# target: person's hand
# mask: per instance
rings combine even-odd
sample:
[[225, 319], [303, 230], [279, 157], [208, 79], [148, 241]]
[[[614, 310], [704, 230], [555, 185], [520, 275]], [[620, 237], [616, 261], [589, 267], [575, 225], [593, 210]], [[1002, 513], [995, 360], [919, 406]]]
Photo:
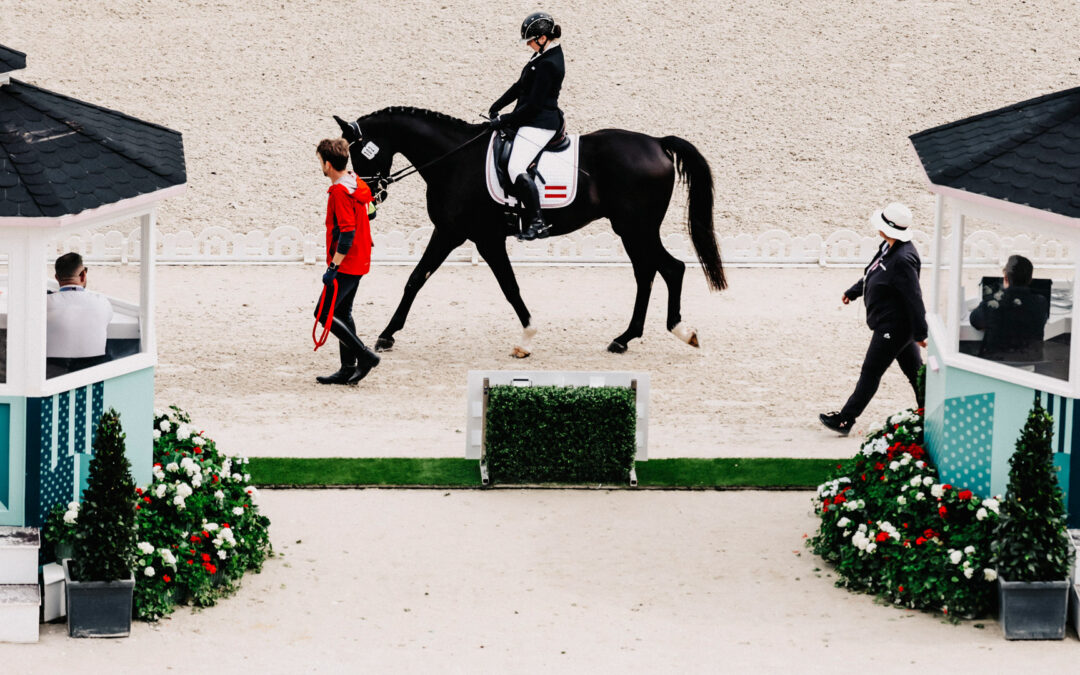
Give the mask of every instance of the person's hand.
[[332, 284], [336, 277], [338, 270], [337, 266], [333, 264], [330, 264], [324, 274], [322, 278], [323, 283], [328, 286]]
[[842, 304], [847, 305], [851, 302], [850, 298], [844, 293], [842, 296]]
[[490, 118], [488, 124], [491, 129], [495, 130], [499, 130], [505, 127], [506, 125], [504, 118], [501, 116], [496, 114]]
[[922, 341], [917, 341], [917, 343], [920, 347], [925, 348], [927, 347], [927, 341], [925, 340], [920, 340]]

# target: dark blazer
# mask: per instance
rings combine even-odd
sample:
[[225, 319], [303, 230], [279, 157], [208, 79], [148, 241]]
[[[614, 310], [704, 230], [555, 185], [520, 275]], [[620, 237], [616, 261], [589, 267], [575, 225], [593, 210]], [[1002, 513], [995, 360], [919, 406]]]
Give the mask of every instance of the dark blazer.
[[910, 330], [912, 340], [921, 341], [926, 339], [928, 332], [919, 278], [921, 270], [921, 259], [913, 243], [896, 241], [893, 247], [884, 242], [871, 261], [864, 269], [864, 276], [844, 293], [851, 301], [863, 296], [867, 312], [866, 323], [873, 330], [892, 330], [902, 334]]
[[539, 54], [535, 54], [524, 67], [518, 81], [513, 85], [491, 106], [489, 113], [492, 118], [505, 106], [516, 99], [517, 103], [512, 111], [501, 118], [507, 126], [515, 129], [526, 126], [555, 130], [561, 128], [562, 114], [558, 107], [558, 99], [565, 74], [564, 58], [561, 46], [555, 45]]
[[971, 313], [970, 320], [973, 327], [985, 331], [979, 353], [984, 358], [1006, 361], [1037, 361], [1043, 358], [1044, 327], [1049, 317], [1049, 304], [1046, 298], [1026, 286], [1011, 286], [1001, 291], [1000, 298], [997, 294], [986, 297]]

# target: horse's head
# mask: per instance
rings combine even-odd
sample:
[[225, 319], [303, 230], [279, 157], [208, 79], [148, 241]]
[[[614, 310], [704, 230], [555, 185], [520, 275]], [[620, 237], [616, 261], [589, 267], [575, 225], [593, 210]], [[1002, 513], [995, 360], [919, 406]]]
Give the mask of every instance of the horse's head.
[[335, 115], [334, 118], [341, 128], [342, 136], [349, 144], [353, 171], [374, 189], [377, 183], [389, 175], [393, 158], [393, 151], [385, 146], [385, 142], [374, 138], [370, 135], [365, 136], [358, 122], [347, 122]]

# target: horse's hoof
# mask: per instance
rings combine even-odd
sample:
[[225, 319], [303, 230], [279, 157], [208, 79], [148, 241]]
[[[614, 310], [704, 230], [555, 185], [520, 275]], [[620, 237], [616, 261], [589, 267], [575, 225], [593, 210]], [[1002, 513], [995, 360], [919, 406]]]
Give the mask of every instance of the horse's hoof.
[[696, 332], [694, 332], [688, 341], [688, 344], [693, 347], [698, 348], [700, 347], [698, 336]]
[[395, 340], [392, 338], [379, 337], [376, 342], [375, 347], [375, 351], [380, 352], [387, 352], [392, 350]]
[[611, 353], [615, 353], [619, 354], [627, 352], [627, 346], [622, 344], [615, 340], [613, 340], [607, 348], [607, 351]]
[[518, 359], [523, 359], [529, 357], [532, 353], [522, 348], [515, 346], [511, 352], [511, 356]]
[[700, 346], [697, 333], [695, 329], [680, 322], [670, 329], [673, 334], [681, 340], [696, 348]]

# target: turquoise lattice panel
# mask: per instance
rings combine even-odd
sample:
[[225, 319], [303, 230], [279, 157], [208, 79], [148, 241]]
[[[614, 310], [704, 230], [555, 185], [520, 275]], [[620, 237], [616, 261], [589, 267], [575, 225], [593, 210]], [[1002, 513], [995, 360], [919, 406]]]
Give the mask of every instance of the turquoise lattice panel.
[[943, 426], [940, 435], [940, 450], [936, 459], [941, 480], [974, 491], [977, 495], [986, 496], [990, 493], [995, 395], [991, 393], [946, 399]]

